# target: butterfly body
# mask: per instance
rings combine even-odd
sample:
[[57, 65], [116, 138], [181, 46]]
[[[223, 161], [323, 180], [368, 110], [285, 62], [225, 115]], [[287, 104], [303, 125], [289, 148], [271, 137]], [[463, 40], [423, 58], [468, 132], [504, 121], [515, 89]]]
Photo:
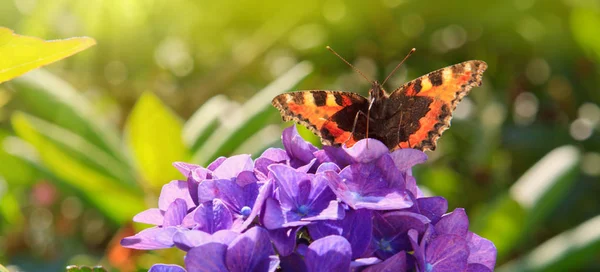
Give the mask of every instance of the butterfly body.
[[487, 66], [486, 62], [474, 60], [461, 63], [432, 72], [407, 83], [389, 95], [378, 82], [373, 82], [368, 98], [349, 92], [316, 90], [285, 93], [274, 98], [272, 103], [280, 112], [284, 121], [294, 121], [305, 126], [319, 136], [324, 144], [351, 146], [358, 141], [367, 137], [380, 140], [391, 150], [402, 148], [413, 148], [423, 150], [434, 150], [438, 139], [444, 130], [449, 127], [453, 111], [460, 100], [469, 92], [472, 87], [481, 85], [481, 77]]

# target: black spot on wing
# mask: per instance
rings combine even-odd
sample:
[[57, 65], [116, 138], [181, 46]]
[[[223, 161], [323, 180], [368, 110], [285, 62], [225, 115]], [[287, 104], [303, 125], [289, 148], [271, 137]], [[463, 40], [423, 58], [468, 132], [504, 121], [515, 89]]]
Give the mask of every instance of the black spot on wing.
[[432, 71], [429, 75], [428, 73], [428, 77], [433, 87], [438, 86], [439, 86], [443, 84], [442, 71], [443, 70], [438, 70], [433, 72]]
[[419, 93], [422, 88], [422, 85], [420, 77], [418, 80], [417, 78], [414, 82], [413, 91], [414, 89], [415, 93]]
[[343, 97], [342, 95], [338, 93], [334, 93], [334, 96], [336, 104], [342, 106], [343, 104]]
[[304, 104], [304, 92], [295, 92], [290, 94], [292, 96], [292, 100], [295, 104], [300, 105]]
[[312, 93], [316, 106], [325, 106], [326, 104], [327, 93], [324, 91], [314, 91]]

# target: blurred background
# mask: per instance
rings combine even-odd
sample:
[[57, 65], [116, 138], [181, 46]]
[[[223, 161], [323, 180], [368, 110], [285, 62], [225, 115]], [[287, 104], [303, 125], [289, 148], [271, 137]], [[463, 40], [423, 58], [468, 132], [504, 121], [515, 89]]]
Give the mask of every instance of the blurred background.
[[[600, 271], [600, 86], [600, 2], [595, 0], [425, 1], [395, 0], [358, 1], [326, 0], [283, 1], [0, 0], [0, 24], [18, 33], [48, 40], [87, 35], [97, 40], [97, 45], [79, 54], [0, 85], [0, 263], [15, 271], [62, 271], [67, 264], [102, 265], [115, 271], [143, 271], [155, 263], [182, 263], [182, 254], [176, 250], [140, 252], [120, 248], [118, 240], [148, 226], [130, 224], [131, 217], [144, 209], [155, 206], [162, 184], [182, 177], [170, 164], [177, 160], [205, 165], [216, 157], [240, 153], [260, 154], [266, 147], [281, 146], [280, 133], [286, 125], [269, 102], [277, 94], [292, 90], [325, 89], [351, 91], [366, 95], [370, 84], [324, 48], [329, 45], [371, 78], [382, 80], [414, 46], [417, 50], [385, 85], [390, 92], [411, 79], [445, 66], [476, 58], [489, 63], [482, 87], [476, 88], [456, 109], [451, 129], [445, 132], [427, 163], [414, 169], [418, 182], [429, 194], [447, 197], [450, 208], [466, 207], [473, 231], [493, 241], [498, 248], [498, 271]], [[308, 140], [319, 142], [309, 131], [301, 130]]]

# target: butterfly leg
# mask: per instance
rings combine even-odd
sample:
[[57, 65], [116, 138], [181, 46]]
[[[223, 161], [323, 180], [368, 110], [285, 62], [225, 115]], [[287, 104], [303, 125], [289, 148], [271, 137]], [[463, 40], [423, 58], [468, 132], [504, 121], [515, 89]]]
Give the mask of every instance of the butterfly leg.
[[354, 120], [352, 128], [350, 135], [346, 141], [344, 141], [344, 144], [350, 140], [353, 137], [357, 123], [359, 115], [361, 114], [367, 117], [367, 125], [368, 123], [368, 114], [366, 114], [360, 110], [356, 113]]
[[375, 100], [375, 97], [372, 97], [370, 102], [369, 105], [367, 112], [367, 121], [366, 128], [365, 139], [367, 139], [366, 146], [368, 149], [368, 136], [369, 130], [370, 116], [370, 112]]
[[[402, 121], [404, 112], [400, 112], [400, 119], [398, 124], [397, 137], [397, 142], [400, 143], [400, 131], [402, 128]], [[407, 140], [409, 148], [410, 148], [410, 136]]]
[[400, 112], [400, 119], [398, 124], [397, 137], [397, 142], [400, 143], [400, 133], [401, 127], [403, 116], [403, 112]]

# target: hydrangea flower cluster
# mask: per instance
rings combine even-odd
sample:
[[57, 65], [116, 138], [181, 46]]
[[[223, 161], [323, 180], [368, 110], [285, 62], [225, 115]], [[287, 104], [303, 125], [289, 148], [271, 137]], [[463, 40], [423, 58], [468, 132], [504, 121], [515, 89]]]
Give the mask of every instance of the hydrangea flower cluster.
[[447, 214], [447, 201], [441, 197], [425, 197], [416, 184], [410, 168], [428, 159], [423, 152], [412, 149], [402, 149], [390, 152], [385, 145], [374, 139], [361, 140], [350, 148], [325, 147], [321, 150], [302, 139], [294, 126], [284, 130], [282, 137], [284, 149], [270, 148], [255, 160], [246, 155], [219, 158], [206, 167], [179, 162], [173, 164], [188, 180], [174, 180], [163, 186], [157, 207], [144, 211], [133, 217], [134, 221], [155, 225], [121, 241], [124, 247], [147, 250], [176, 247], [186, 252], [184, 268], [176, 265], [156, 264], [149, 271], [274, 271], [278, 269], [285, 271], [463, 271], [476, 272], [493, 271], [497, 252], [493, 243], [468, 230], [469, 222], [464, 209], [459, 208]]

